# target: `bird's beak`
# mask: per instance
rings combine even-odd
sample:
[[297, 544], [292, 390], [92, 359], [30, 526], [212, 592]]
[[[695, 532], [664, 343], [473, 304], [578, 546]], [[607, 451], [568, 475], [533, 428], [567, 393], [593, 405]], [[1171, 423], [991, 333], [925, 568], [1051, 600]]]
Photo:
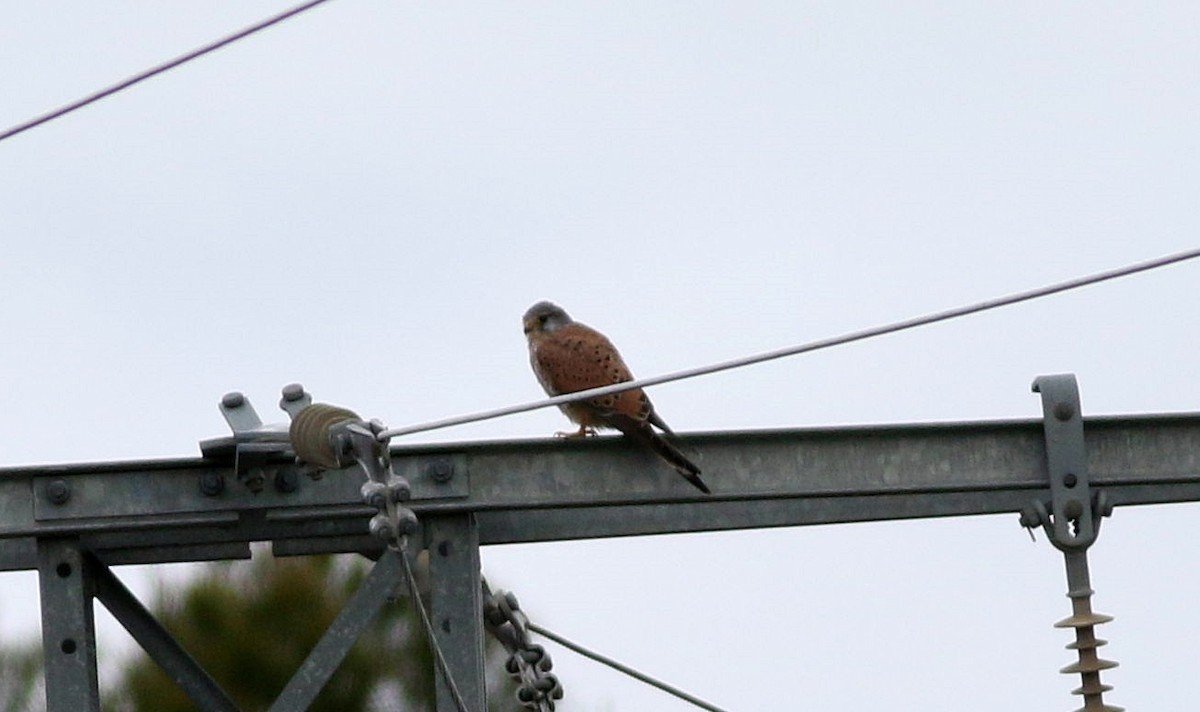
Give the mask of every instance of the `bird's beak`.
[[537, 324], [537, 320], [531, 318], [523, 321], [523, 330], [526, 335], [530, 334], [531, 332], [535, 330]]

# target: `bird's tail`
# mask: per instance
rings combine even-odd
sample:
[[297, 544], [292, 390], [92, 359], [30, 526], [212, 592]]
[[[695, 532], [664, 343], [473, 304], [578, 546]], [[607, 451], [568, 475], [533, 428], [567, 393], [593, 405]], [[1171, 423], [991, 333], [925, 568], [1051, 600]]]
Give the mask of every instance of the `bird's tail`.
[[646, 445], [664, 460], [675, 468], [678, 473], [699, 490], [707, 495], [712, 493], [700, 477], [701, 469], [692, 462], [677, 448], [664, 438], [653, 431], [647, 423], [639, 423], [628, 428], [617, 425], [618, 429], [628, 436]]

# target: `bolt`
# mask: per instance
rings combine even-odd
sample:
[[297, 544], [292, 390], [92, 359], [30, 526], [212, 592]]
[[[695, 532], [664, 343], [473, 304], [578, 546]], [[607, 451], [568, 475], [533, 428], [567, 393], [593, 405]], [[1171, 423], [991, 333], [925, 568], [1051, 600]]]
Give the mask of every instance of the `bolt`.
[[282, 388], [282, 396], [285, 401], [296, 401], [301, 399], [306, 394], [301, 383], [291, 383]]
[[390, 542], [393, 538], [397, 536], [397, 533], [385, 514], [380, 513], [374, 516], [369, 523], [369, 530], [372, 535], [379, 539]]
[[317, 481], [323, 479], [324, 471], [318, 466], [303, 462], [300, 458], [296, 457], [295, 463], [300, 472], [308, 475], [312, 480]]
[[64, 480], [54, 480], [47, 485], [46, 493], [49, 500], [56, 505], [63, 505], [70, 499], [71, 491], [69, 484]]
[[1035, 500], [1022, 509], [1020, 516], [1020, 522], [1022, 526], [1030, 530], [1032, 535], [1032, 529], [1042, 525], [1049, 521], [1049, 514], [1044, 504], [1040, 501]]
[[386, 485], [373, 481], [367, 481], [360, 487], [360, 493], [365, 504], [380, 510], [383, 510], [387, 503], [387, 490]]
[[414, 512], [406, 508], [401, 508], [396, 518], [396, 524], [398, 527], [398, 533], [403, 536], [409, 536], [415, 534], [419, 529], [419, 522]]
[[392, 502], [405, 502], [411, 498], [411, 487], [405, 479], [397, 477], [391, 477], [387, 486], [387, 490]]
[[1066, 473], [1063, 477], [1063, 484], [1068, 488], [1074, 488], [1078, 482], [1077, 477], [1074, 473]]
[[221, 402], [223, 407], [232, 409], [240, 407], [245, 404], [245, 396], [240, 392], [231, 392], [224, 395]]
[[239, 479], [241, 479], [250, 491], [257, 494], [263, 490], [265, 478], [262, 468], [251, 468], [251, 469], [239, 475]]
[[299, 487], [299, 477], [295, 468], [289, 467], [282, 467], [276, 471], [274, 478], [274, 484], [277, 490], [282, 493], [291, 493], [296, 491]]
[[1074, 407], [1070, 402], [1061, 401], [1054, 404], [1053, 409], [1053, 413], [1056, 419], [1060, 421], [1067, 421], [1074, 417], [1075, 413]]
[[223, 475], [214, 471], [208, 471], [201, 474], [199, 478], [199, 490], [206, 496], [210, 497], [219, 495], [223, 492], [225, 484]]
[[447, 483], [454, 477], [454, 467], [452, 462], [447, 459], [438, 459], [430, 463], [426, 468], [426, 472], [436, 483]]

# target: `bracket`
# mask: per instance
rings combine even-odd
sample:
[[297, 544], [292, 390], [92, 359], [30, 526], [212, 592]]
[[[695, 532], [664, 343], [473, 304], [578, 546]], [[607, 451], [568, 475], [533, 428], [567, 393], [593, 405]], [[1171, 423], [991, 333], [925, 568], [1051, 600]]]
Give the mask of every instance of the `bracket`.
[[[290, 452], [287, 424], [281, 423], [264, 424], [244, 394], [235, 391], [225, 394], [218, 405], [222, 415], [232, 431], [232, 435], [201, 441], [200, 446], [203, 456], [210, 459], [233, 460], [237, 478], [255, 493], [261, 492], [265, 481], [266, 465], [273, 461], [286, 456]], [[214, 496], [223, 490], [224, 482], [201, 483], [204, 491]]]
[[1058, 374], [1038, 377], [1034, 380], [1032, 390], [1040, 394], [1042, 399], [1047, 468], [1051, 495], [1049, 505], [1039, 499], [1026, 507], [1021, 516], [1021, 524], [1029, 529], [1042, 525], [1051, 543], [1062, 551], [1086, 549], [1094, 543], [1099, 533], [1101, 517], [1111, 515], [1112, 507], [1101, 490], [1094, 497], [1090, 487], [1079, 391], [1074, 374]]

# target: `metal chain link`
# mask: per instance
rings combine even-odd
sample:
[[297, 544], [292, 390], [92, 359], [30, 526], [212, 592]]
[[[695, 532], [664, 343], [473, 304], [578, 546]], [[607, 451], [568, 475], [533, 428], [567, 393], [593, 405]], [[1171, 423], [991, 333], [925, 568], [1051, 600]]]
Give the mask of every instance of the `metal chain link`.
[[553, 712], [556, 700], [563, 699], [563, 689], [556, 676], [549, 672], [553, 666], [550, 656], [541, 645], [533, 642], [529, 634], [530, 628], [529, 620], [520, 607], [515, 595], [510, 592], [500, 591], [493, 594], [484, 581], [484, 621], [488, 630], [509, 652], [505, 670], [520, 683], [516, 696], [523, 707], [541, 712]]

